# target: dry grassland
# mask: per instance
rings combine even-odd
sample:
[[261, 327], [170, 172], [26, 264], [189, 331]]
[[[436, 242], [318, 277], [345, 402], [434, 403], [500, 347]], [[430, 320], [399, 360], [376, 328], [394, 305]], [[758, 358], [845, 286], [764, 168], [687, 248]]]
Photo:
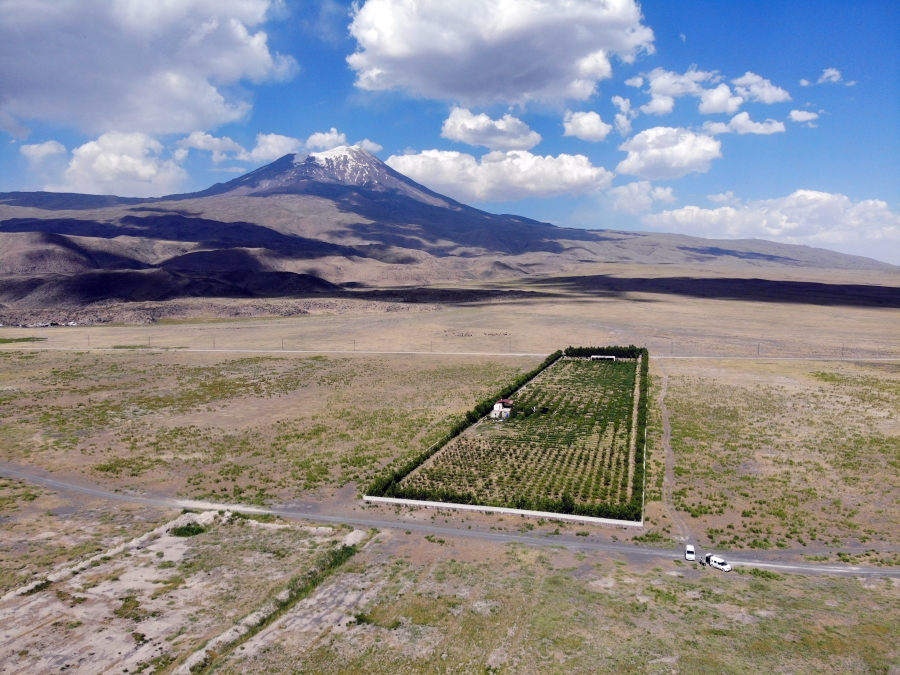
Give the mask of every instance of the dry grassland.
[[[403, 303], [323, 307], [303, 317], [34, 330], [2, 328], [2, 337], [45, 336], [43, 347], [96, 351], [29, 351], [31, 344], [0, 347], [0, 460], [124, 490], [249, 503], [303, 499], [333, 513], [350, 513], [358, 491], [383, 467], [419, 452], [446, 431], [467, 409], [557, 348], [574, 345], [635, 343], [660, 354], [841, 356], [900, 356], [898, 310], [695, 298], [660, 293], [594, 293], [569, 286], [530, 283], [540, 296], [393, 311]], [[435, 538], [394, 530], [380, 534], [315, 593], [215, 663], [215, 673], [589, 673], [892, 673], [900, 667], [900, 586], [887, 580], [712, 573], [673, 562], [643, 566], [605, 554], [580, 554], [547, 546], [541, 550], [455, 537]], [[647, 488], [650, 527], [636, 542], [674, 545], [684, 523], [703, 546], [732, 549], [791, 547], [814, 560], [895, 566], [900, 506], [900, 371], [895, 363], [652, 360]], [[0, 673], [95, 672], [116, 665], [115, 671], [170, 673], [193, 651], [266, 601], [342, 536], [294, 528], [267, 529], [241, 520], [188, 538], [165, 537], [0, 608]], [[45, 489], [0, 480], [0, 590], [6, 590], [145, 533], [174, 515], [142, 507], [65, 499]], [[672, 512], [663, 500], [663, 425], [657, 402], [665, 375], [675, 465]], [[893, 278], [796, 270], [782, 277], [898, 285]], [[532, 353], [540, 356], [354, 355], [357, 350]], [[350, 354], [186, 352], [176, 348], [209, 349], [227, 349], [343, 349]], [[531, 523], [496, 520], [490, 527], [511, 534]], [[630, 267], [597, 266], [597, 274], [627, 273]], [[459, 516], [481, 529], [486, 516]], [[610, 540], [598, 527], [588, 540]]]
[[[703, 544], [726, 549], [807, 548], [810, 556], [822, 559], [821, 549], [828, 548], [833, 561], [842, 546], [841, 559], [881, 564], [900, 565], [900, 555], [878, 553], [878, 549], [900, 543], [897, 525], [900, 520], [900, 365], [887, 363], [668, 361], [656, 364], [655, 383], [657, 391], [663, 371], [669, 378], [666, 402], [672, 419], [672, 445], [675, 455], [674, 503], [680, 517]], [[650, 437], [654, 449], [651, 499], [661, 498], [659, 411]], [[657, 515], [656, 521], [670, 531], [672, 523]]]
[[723, 574], [671, 561], [655, 566], [630, 565], [610, 557], [552, 549], [536, 550], [513, 545], [486, 548], [460, 538], [440, 543], [398, 533], [354, 559], [353, 566], [301, 609], [229, 657], [217, 673], [403, 674], [436, 673], [635, 673], [746, 674], [764, 672], [809, 674], [886, 673], [899, 656], [893, 636], [900, 630], [900, 584], [878, 581], [757, 574]]
[[104, 500], [83, 500], [75, 502], [48, 490], [17, 481], [0, 478], [0, 596], [14, 588], [20, 587], [64, 564], [84, 558], [116, 546], [152, 529], [169, 515], [159, 510], [127, 504], [117, 504], [114, 509]]
[[409, 360], [398, 357], [251, 356], [122, 350], [98, 353], [37, 352], [23, 353], [0, 352], [0, 380], [4, 389], [0, 410], [7, 422], [0, 428], [0, 458], [10, 461], [25, 462], [54, 470], [82, 472], [94, 481], [135, 489], [155, 489], [208, 500], [262, 504], [271, 499], [292, 499], [309, 493], [328, 494], [346, 484], [366, 485], [384, 465], [422, 450], [443, 434], [466, 410], [535, 361], [532, 357], [503, 360], [444, 358]]
[[233, 517], [224, 523], [221, 518], [192, 536], [176, 536], [177, 531], [153, 538], [144, 545], [101, 559], [79, 574], [3, 603], [0, 607], [0, 651], [4, 673], [89, 672], [169, 672], [207, 643], [284, 592], [294, 578], [301, 578], [326, 552], [339, 545], [353, 528], [310, 527]]

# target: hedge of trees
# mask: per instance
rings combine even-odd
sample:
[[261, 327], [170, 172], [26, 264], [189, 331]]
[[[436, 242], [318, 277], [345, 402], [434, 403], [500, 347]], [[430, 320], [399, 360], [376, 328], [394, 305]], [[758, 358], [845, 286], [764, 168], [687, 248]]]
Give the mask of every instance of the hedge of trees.
[[[456, 424], [445, 437], [425, 451], [386, 475], [376, 477], [366, 493], [371, 496], [394, 497], [412, 499], [423, 499], [431, 501], [451, 501], [446, 499], [401, 496], [398, 494], [400, 481], [426, 461], [453, 439], [490, 412], [498, 399], [508, 398], [517, 390], [529, 382], [563, 356], [563, 352], [558, 350], [550, 355], [535, 369], [518, 377], [494, 396], [483, 400], [467, 413], [463, 420]], [[458, 503], [472, 503], [470, 502], [454, 502]]]
[[564, 356], [572, 358], [588, 358], [595, 355], [612, 356], [619, 358], [636, 359], [648, 350], [632, 345], [628, 346], [586, 347], [569, 347], [564, 350]]

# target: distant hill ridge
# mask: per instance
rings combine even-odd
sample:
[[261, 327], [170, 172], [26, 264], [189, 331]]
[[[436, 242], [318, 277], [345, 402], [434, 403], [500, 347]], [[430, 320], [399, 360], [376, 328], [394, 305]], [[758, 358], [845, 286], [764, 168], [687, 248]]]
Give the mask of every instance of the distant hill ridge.
[[[826, 250], [757, 240], [719, 241], [669, 234], [564, 228], [518, 216], [489, 214], [439, 194], [402, 175], [359, 146], [342, 146], [325, 152], [288, 155], [237, 178], [199, 192], [144, 199], [112, 196], [38, 192], [0, 192], [0, 304], [90, 303], [105, 299], [129, 300], [125, 287], [139, 289], [142, 298], [165, 298], [213, 294], [265, 296], [331, 292], [334, 284], [421, 285], [435, 282], [520, 277], [571, 270], [584, 263], [613, 262], [740, 267], [805, 267], [860, 270], [898, 270], [885, 263]], [[295, 283], [287, 283], [283, 274], [299, 275]]]

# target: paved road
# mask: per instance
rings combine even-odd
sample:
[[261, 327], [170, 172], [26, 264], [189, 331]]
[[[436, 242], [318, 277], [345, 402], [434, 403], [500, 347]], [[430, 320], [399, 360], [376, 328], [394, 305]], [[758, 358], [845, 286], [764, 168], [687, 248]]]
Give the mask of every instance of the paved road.
[[[504, 544], [513, 543], [540, 546], [561, 547], [582, 551], [601, 551], [621, 554], [625, 559], [640, 562], [655, 559], [672, 559], [680, 556], [680, 550], [637, 547], [633, 545], [582, 540], [570, 534], [556, 536], [548, 535], [527, 536], [498, 531], [471, 530], [430, 524], [371, 518], [364, 515], [331, 515], [318, 512], [320, 504], [294, 504], [267, 509], [236, 505], [204, 503], [165, 497], [112, 492], [101, 488], [61, 481], [18, 467], [0, 464], [0, 475], [36, 483], [57, 491], [78, 493], [99, 498], [173, 509], [192, 508], [225, 509], [244, 512], [271, 513], [287, 519], [301, 519], [334, 524], [347, 524], [361, 527], [385, 529], [399, 529], [446, 537], [464, 537]], [[728, 560], [733, 565], [782, 571], [788, 573], [817, 574], [830, 574], [865, 577], [891, 577], [900, 579], [900, 568], [874, 568], [797, 562], [782, 560], [789, 552], [764, 555], [727, 554]]]

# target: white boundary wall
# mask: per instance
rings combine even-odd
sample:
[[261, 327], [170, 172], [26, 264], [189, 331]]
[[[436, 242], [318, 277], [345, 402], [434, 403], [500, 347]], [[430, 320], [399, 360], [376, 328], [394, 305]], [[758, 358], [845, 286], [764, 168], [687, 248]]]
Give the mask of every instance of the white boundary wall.
[[364, 501], [374, 503], [413, 506], [429, 508], [462, 510], [467, 511], [478, 511], [493, 514], [513, 515], [569, 521], [573, 522], [632, 527], [643, 527], [643, 521], [629, 521], [614, 519], [535, 511], [498, 507], [492, 507], [480, 505], [469, 505], [450, 503], [367, 496], [363, 496]]

